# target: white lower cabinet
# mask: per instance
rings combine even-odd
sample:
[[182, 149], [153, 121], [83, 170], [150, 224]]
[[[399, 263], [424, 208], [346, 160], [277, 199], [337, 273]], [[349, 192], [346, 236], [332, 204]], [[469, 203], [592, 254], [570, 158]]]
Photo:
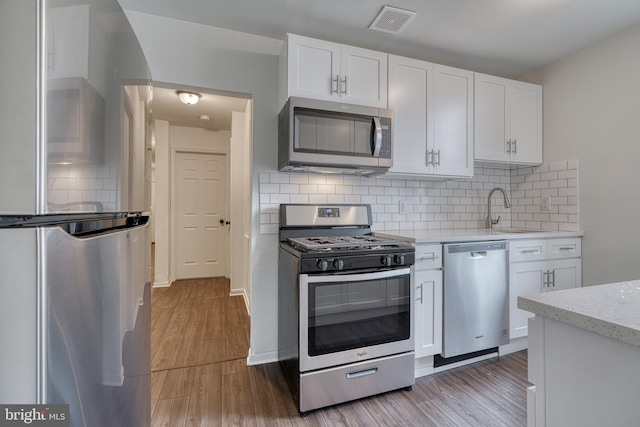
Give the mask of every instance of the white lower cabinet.
[[581, 287], [581, 277], [580, 238], [572, 238], [570, 239], [558, 239], [522, 241], [511, 241], [510, 246], [509, 285], [509, 301], [510, 339], [528, 336], [528, 320], [534, 314], [517, 308], [517, 300], [519, 296], [529, 295], [544, 292]]
[[414, 309], [415, 357], [419, 358], [440, 353], [442, 348], [442, 298], [443, 294], [442, 263], [441, 259], [442, 245], [416, 245], [416, 262], [413, 268], [414, 294]]
[[415, 358], [434, 355], [440, 353], [442, 348], [442, 270], [426, 270], [415, 272], [415, 339]]

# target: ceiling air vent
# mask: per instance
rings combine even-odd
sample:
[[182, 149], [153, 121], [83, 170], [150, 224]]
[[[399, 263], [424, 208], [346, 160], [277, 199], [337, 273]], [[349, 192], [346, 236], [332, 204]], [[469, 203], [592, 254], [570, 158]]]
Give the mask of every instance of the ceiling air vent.
[[369, 27], [370, 29], [394, 34], [398, 34], [415, 16], [416, 12], [409, 11], [388, 6], [384, 6], [381, 11]]

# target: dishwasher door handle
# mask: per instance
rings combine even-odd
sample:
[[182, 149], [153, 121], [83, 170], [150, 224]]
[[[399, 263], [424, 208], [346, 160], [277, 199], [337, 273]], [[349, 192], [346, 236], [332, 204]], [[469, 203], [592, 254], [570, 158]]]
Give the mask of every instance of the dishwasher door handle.
[[487, 251], [480, 251], [476, 252], [470, 252], [470, 258], [475, 259], [481, 258], [485, 258], [487, 255]]

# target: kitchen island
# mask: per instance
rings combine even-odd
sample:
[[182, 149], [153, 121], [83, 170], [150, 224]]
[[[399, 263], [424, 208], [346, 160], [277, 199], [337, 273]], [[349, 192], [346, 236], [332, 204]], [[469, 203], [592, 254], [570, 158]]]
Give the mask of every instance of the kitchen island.
[[519, 297], [518, 307], [536, 314], [534, 318], [529, 319], [529, 381], [534, 385], [528, 389], [528, 427], [581, 426], [637, 426], [640, 422], [640, 406], [637, 398], [640, 394], [640, 280], [579, 288]]

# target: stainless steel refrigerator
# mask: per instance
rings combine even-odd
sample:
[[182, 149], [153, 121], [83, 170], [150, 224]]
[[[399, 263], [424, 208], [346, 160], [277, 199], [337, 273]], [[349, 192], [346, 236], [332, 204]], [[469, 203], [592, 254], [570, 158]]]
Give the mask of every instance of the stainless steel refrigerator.
[[151, 96], [150, 74], [139, 44], [117, 0], [0, 0], [0, 404], [69, 404], [70, 426], [149, 426], [150, 414], [150, 265], [149, 201], [151, 145], [149, 132]]

